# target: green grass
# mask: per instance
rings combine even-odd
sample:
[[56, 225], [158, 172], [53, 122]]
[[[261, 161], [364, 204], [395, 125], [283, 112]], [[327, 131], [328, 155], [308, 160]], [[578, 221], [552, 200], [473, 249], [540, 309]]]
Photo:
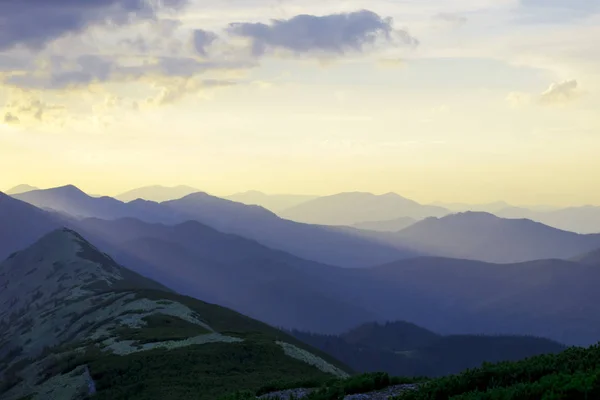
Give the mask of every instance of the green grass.
[[529, 400], [556, 400], [560, 399], [579, 400], [587, 400], [600, 399], [600, 347], [593, 346], [587, 349], [581, 348], [571, 348], [559, 354], [541, 355], [517, 362], [506, 362], [494, 364], [486, 364], [480, 368], [468, 370], [457, 375], [431, 380], [417, 391], [399, 396], [400, 400], [502, 400], [506, 399]]
[[163, 314], [153, 314], [142, 319], [147, 324], [139, 328], [122, 327], [115, 330], [114, 333], [119, 336], [119, 340], [133, 340], [140, 344], [177, 340], [181, 340], [200, 335], [210, 333], [209, 330], [203, 327], [189, 322], [174, 316]]
[[145, 400], [156, 399], [167, 400], [176, 399], [213, 400], [226, 393], [245, 390], [257, 393], [267, 382], [276, 382], [285, 379], [296, 381], [302, 379], [323, 382], [332, 377], [317, 370], [309, 365], [286, 356], [281, 348], [273, 343], [240, 342], [242, 343], [214, 343], [169, 350], [158, 349], [136, 353], [125, 356], [110, 355], [97, 358], [88, 364], [98, 389], [97, 400]]

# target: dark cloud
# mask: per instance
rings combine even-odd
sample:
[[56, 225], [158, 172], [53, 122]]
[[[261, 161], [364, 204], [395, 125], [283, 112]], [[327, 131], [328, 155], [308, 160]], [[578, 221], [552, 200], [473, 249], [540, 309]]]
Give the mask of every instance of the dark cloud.
[[108, 24], [123, 25], [137, 19], [153, 19], [158, 8], [177, 9], [186, 4], [188, 0], [1, 0], [0, 9], [0, 51], [21, 45], [36, 49], [42, 48], [45, 44], [66, 34], [79, 32], [94, 24]]
[[87, 86], [94, 83], [101, 83], [111, 81], [134, 81], [147, 76], [157, 76], [167, 78], [190, 78], [211, 71], [226, 71], [252, 68], [256, 65], [252, 62], [228, 62], [202, 61], [189, 57], [154, 57], [150, 59], [143, 59], [136, 65], [123, 65], [118, 58], [104, 57], [93, 55], [85, 55], [73, 60], [57, 56], [50, 59], [50, 70], [42, 74], [38, 71], [10, 75], [4, 80], [4, 84], [24, 89], [35, 89], [60, 90]]
[[[299, 15], [287, 20], [273, 20], [270, 24], [258, 23], [236, 23], [230, 24], [228, 31], [233, 35], [250, 39], [252, 43], [252, 51], [254, 56], [261, 56], [270, 49], [283, 49], [298, 53], [323, 52], [341, 54], [351, 51], [360, 52], [366, 45], [375, 43], [379, 39], [391, 40], [394, 32], [392, 18], [384, 18], [373, 12], [365, 10], [350, 13], [334, 14], [325, 16]], [[403, 30], [400, 36], [404, 42], [413, 44], [417, 41]]]
[[207, 55], [207, 48], [219, 37], [215, 33], [199, 29], [195, 29], [192, 34], [192, 41], [194, 48], [199, 55], [206, 57]]
[[20, 123], [20, 119], [16, 116], [9, 112], [5, 113], [3, 120], [5, 124], [12, 125], [16, 125]]

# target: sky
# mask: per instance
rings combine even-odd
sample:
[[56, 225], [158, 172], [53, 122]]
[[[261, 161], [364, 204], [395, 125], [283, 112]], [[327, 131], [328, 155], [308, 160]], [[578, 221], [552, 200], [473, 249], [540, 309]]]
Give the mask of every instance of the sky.
[[219, 196], [247, 190], [323, 195], [346, 191], [395, 192], [425, 203], [437, 201], [478, 203], [503, 200], [516, 204], [600, 205], [600, 22], [600, 0], [231, 0], [7, 0], [0, 17], [0, 190], [25, 183], [41, 187], [75, 184], [88, 192], [113, 195], [138, 186], [187, 184]]

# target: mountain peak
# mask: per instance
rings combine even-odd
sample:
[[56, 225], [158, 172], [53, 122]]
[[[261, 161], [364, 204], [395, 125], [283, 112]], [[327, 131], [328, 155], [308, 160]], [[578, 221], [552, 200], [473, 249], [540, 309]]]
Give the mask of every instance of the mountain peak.
[[22, 184], [9, 189], [6, 193], [6, 194], [11, 195], [19, 194], [28, 192], [30, 191], [39, 190], [39, 188], [26, 184]]

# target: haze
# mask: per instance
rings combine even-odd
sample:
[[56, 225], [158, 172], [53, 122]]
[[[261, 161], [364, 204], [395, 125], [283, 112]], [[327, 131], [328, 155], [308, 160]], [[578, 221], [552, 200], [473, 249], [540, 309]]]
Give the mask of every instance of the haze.
[[[188, 185], [221, 196], [249, 190], [318, 196], [350, 191], [396, 192], [422, 203], [445, 202], [483, 203], [501, 200], [514, 204], [573, 206], [600, 203], [600, 158], [596, 152], [600, 145], [600, 77], [600, 9], [598, 1], [493, 0], [367, 1], [327, 2], [289, 0], [167, 1], [162, 8], [136, 7], [115, 0], [69, 9], [71, 23], [65, 25], [56, 12], [59, 2], [48, 8], [21, 1], [2, 11], [0, 47], [0, 186], [3, 190], [24, 183], [43, 188], [74, 184], [89, 193], [115, 195], [146, 185]], [[24, 35], [23, 22], [45, 12], [45, 19]]]

